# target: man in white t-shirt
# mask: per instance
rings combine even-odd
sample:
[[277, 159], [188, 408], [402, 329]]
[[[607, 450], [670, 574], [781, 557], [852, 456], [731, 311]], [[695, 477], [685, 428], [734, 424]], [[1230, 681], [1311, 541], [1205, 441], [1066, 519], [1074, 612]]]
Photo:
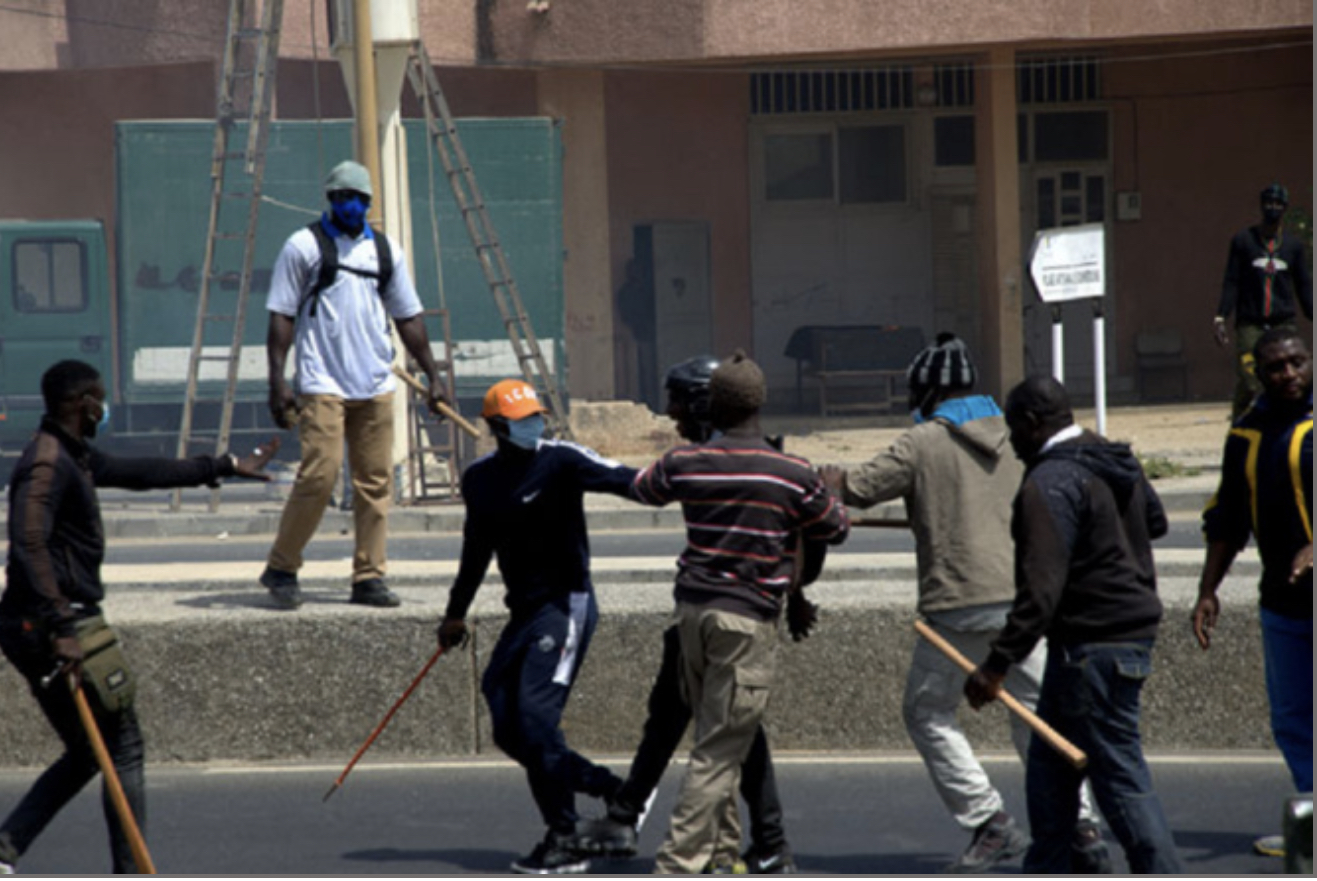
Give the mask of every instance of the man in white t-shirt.
[[[270, 316], [267, 344], [271, 414], [280, 428], [298, 427], [302, 454], [300, 466], [260, 583], [268, 589], [277, 608], [294, 609], [302, 604], [297, 574], [303, 562], [303, 550], [317, 528], [331, 496], [341, 466], [345, 439], [352, 482], [355, 531], [351, 602], [376, 607], [398, 606], [399, 598], [385, 586], [387, 514], [392, 492], [393, 413], [395, 381], [389, 323], [391, 318], [407, 351], [429, 377], [430, 409], [436, 413], [444, 400], [418, 297], [399, 245], [365, 223], [373, 191], [368, 170], [349, 160], [333, 169], [324, 185], [330, 207], [318, 221], [290, 235], [275, 264], [266, 306]], [[286, 359], [295, 342], [295, 375], [291, 385], [285, 376]]]

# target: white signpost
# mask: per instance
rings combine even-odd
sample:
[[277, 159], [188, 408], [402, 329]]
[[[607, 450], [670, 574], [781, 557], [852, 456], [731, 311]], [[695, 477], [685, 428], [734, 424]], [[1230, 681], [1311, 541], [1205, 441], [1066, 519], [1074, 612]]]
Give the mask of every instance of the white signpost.
[[1037, 231], [1030, 255], [1030, 273], [1041, 300], [1052, 307], [1053, 373], [1058, 382], [1064, 382], [1064, 348], [1062, 322], [1062, 307], [1067, 302], [1089, 299], [1094, 300], [1094, 394], [1098, 434], [1105, 434], [1106, 421], [1105, 331], [1103, 301], [1106, 293], [1105, 228], [1103, 224], [1087, 224]]

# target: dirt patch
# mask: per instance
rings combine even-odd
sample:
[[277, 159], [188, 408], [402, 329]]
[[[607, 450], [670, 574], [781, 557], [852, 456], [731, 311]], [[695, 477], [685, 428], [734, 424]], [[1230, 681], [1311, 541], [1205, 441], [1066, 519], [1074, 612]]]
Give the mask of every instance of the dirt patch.
[[[1186, 465], [1204, 465], [1218, 461], [1228, 426], [1229, 405], [1216, 403], [1114, 408], [1107, 412], [1107, 436], [1130, 443], [1142, 458], [1161, 457]], [[610, 402], [573, 402], [571, 417], [576, 440], [606, 455], [633, 464], [642, 464], [680, 442], [670, 420], [649, 410], [645, 405], [627, 401]], [[866, 460], [890, 445], [911, 424], [906, 416], [876, 419], [796, 417], [763, 420], [766, 433], [784, 435], [787, 450], [817, 463], [858, 463]], [[1095, 414], [1089, 409], [1076, 412], [1078, 423], [1095, 428]]]

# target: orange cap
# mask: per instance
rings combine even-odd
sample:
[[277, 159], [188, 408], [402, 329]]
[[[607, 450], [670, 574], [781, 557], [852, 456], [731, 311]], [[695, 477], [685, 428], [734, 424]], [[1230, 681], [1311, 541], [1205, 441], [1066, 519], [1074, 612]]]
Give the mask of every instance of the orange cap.
[[512, 421], [516, 421], [537, 413], [547, 412], [547, 408], [542, 405], [534, 388], [524, 381], [517, 379], [506, 379], [497, 383], [488, 390], [483, 401], [482, 416], [486, 418], [502, 417]]

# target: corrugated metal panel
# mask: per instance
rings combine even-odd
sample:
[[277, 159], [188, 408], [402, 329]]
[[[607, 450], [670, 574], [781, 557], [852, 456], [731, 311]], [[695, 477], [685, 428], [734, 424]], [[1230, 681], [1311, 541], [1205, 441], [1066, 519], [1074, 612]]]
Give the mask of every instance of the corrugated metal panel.
[[[186, 358], [196, 314], [198, 276], [205, 244], [212, 123], [208, 121], [122, 122], [116, 126], [118, 205], [117, 243], [125, 394], [133, 401], [181, 402]], [[463, 120], [458, 124], [535, 329], [561, 366], [563, 324], [561, 197], [561, 142], [551, 119]], [[286, 237], [323, 208], [321, 156], [329, 166], [351, 153], [351, 122], [276, 122], [271, 131], [264, 191], [275, 203], [262, 208], [243, 363], [242, 400], [260, 401], [266, 394], [264, 352], [268, 274]], [[507, 338], [437, 159], [433, 162], [445, 290], [456, 345], [459, 394], [483, 393], [493, 375], [517, 373], [515, 361], [498, 360], [500, 343]], [[424, 126], [411, 119], [406, 124], [413, 221], [413, 256], [418, 288], [427, 307], [438, 307]], [[207, 344], [227, 348], [227, 328], [217, 327]], [[222, 296], [236, 296], [221, 289], [215, 311], [225, 311]], [[430, 327], [432, 340], [441, 338], [437, 323]]]

